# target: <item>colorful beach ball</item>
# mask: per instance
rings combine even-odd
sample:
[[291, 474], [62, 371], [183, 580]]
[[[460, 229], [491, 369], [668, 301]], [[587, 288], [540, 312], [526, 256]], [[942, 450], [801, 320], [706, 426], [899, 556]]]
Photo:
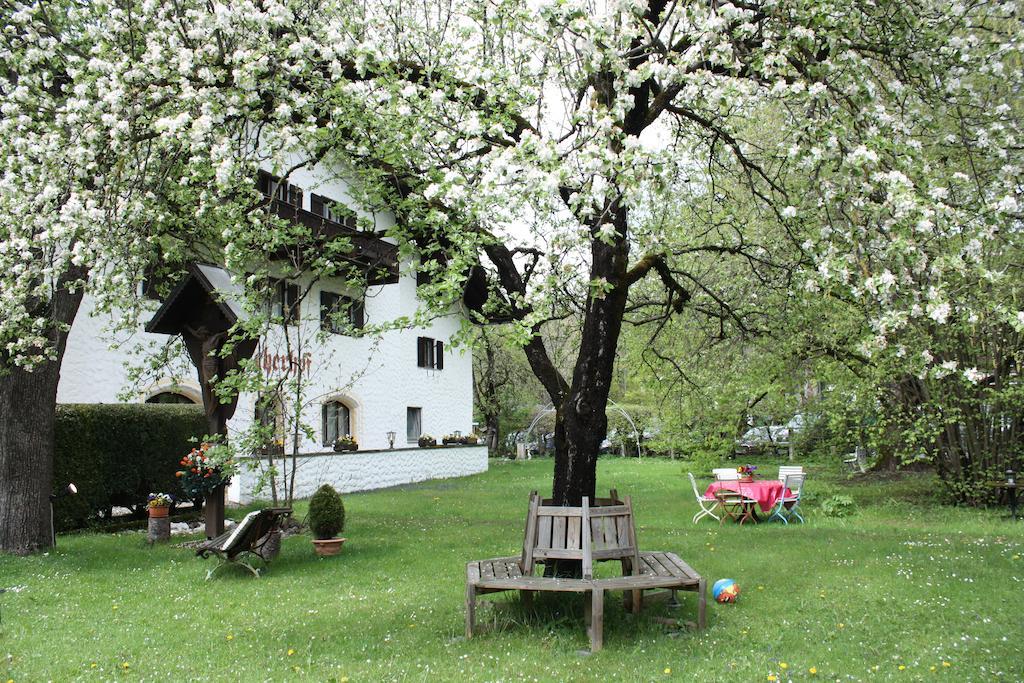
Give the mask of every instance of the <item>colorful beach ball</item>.
[[713, 598], [720, 603], [731, 603], [736, 601], [740, 592], [740, 588], [736, 582], [731, 579], [724, 578], [715, 582], [712, 589]]

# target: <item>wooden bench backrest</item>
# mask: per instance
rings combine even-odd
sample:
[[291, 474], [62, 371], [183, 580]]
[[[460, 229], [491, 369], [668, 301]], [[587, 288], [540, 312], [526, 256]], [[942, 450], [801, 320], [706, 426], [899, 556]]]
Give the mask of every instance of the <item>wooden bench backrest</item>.
[[550, 500], [541, 500], [534, 490], [530, 497], [521, 565], [524, 575], [532, 575], [536, 561], [565, 559], [582, 561], [583, 578], [593, 578], [593, 562], [607, 560], [629, 560], [634, 573], [639, 573], [640, 568], [631, 501], [628, 495], [624, 501], [619, 500], [614, 490], [610, 499], [598, 499], [600, 506], [592, 507], [585, 496], [580, 507], [553, 506]]

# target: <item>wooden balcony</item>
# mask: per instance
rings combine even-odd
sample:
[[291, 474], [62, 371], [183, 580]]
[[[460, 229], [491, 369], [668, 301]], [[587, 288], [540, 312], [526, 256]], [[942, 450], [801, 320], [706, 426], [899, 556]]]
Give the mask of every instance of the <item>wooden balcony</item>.
[[346, 238], [352, 243], [352, 249], [346, 257], [349, 262], [365, 270], [368, 284], [375, 285], [397, 283], [399, 274], [398, 253], [398, 246], [385, 242], [373, 233], [363, 232], [276, 199], [272, 199], [267, 206], [268, 211], [283, 219], [295, 222], [309, 229], [315, 248], [335, 239]]

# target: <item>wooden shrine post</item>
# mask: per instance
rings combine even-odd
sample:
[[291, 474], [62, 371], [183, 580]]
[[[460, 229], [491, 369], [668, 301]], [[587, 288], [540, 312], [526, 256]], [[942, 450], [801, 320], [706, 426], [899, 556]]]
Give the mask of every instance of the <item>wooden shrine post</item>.
[[[229, 339], [229, 331], [241, 316], [240, 293], [224, 270], [213, 266], [192, 264], [187, 275], [168, 297], [146, 327], [146, 331], [181, 336], [192, 363], [196, 366], [201, 387], [207, 423], [208, 434], [227, 438], [227, 423], [237, 408], [237, 395], [224, 400], [215, 393], [217, 381], [239, 366], [241, 361], [252, 356], [257, 344], [256, 340], [246, 340], [236, 344], [230, 353], [224, 354], [224, 347]], [[204, 509], [207, 538], [213, 538], [224, 532], [225, 504], [225, 485], [215, 488], [205, 500]]]

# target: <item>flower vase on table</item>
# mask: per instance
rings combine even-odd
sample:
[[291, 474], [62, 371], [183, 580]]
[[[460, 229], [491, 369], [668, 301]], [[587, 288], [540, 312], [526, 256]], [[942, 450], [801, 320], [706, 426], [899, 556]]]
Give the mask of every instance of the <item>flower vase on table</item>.
[[736, 468], [739, 475], [739, 481], [746, 483], [754, 482], [754, 474], [757, 468], [755, 465], [743, 465]]

